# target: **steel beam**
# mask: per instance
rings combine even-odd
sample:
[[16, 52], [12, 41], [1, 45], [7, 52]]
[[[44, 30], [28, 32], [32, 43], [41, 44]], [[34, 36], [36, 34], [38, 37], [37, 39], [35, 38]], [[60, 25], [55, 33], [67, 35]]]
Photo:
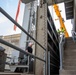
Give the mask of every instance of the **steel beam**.
[[56, 47], [58, 48], [52, 36], [48, 30], [47, 32], [51, 38]]
[[65, 0], [67, 1], [63, 1], [66, 3], [72, 2], [74, 0]]
[[64, 7], [67, 9], [70, 8], [73, 8], [73, 6]]
[[31, 2], [36, 0], [22, 0], [22, 2], [26, 4]]
[[[51, 5], [53, 4], [56, 3], [68, 2], [72, 0], [44, 0], [44, 3], [48, 3], [46, 4]], [[36, 0], [22, 0], [22, 2], [26, 4], [31, 2]], [[40, 0], [40, 1], [41, 1], [42, 0]]]
[[52, 52], [54, 52], [55, 55], [59, 58], [57, 54], [49, 43], [48, 44], [49, 49], [50, 48]]
[[[55, 32], [50, 22], [48, 17], [47, 16], [47, 20], [49, 24], [49, 25], [51, 28], [57, 41], [58, 43], [58, 40]], [[50, 14], [50, 16], [51, 16], [51, 15]]]
[[46, 0], [46, 3], [48, 3], [48, 5], [52, 5], [52, 4], [65, 2], [70, 1], [68, 0]]
[[[45, 67], [45, 75], [48, 75], [48, 55], [47, 42], [47, 4], [45, 3], [46, 4], [42, 4], [42, 6], [38, 7], [37, 21], [37, 25], [36, 30], [37, 36], [36, 34], [37, 38], [36, 36], [37, 39], [42, 45], [43, 46], [46, 48], [46, 51], [40, 51], [42, 50], [37, 44], [36, 47], [36, 55], [43, 58], [45, 57], [46, 62], [44, 65], [44, 63], [39, 62], [41, 61], [36, 60], [35, 74], [36, 75], [43, 75], [43, 68], [45, 64]], [[45, 56], [44, 55], [45, 52]]]

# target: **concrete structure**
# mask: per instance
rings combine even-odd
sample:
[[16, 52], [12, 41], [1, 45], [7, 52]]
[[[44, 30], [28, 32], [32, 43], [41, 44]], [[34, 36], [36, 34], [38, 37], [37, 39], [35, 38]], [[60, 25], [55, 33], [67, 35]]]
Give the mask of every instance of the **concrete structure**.
[[[19, 47], [19, 43], [20, 37], [21, 34], [16, 34], [12, 35], [2, 36], [1, 38], [13, 44], [14, 44], [14, 45]], [[11, 58], [12, 56], [12, 58], [16, 56], [18, 52], [18, 51], [15, 50], [11, 48], [0, 43], [0, 47], [1, 46], [6, 49], [5, 52], [5, 53], [8, 55], [6, 56]], [[7, 58], [6, 62], [10, 63], [11, 62], [10, 59]], [[9, 67], [10, 66], [6, 65], [5, 69], [9, 69]], [[15, 60], [17, 63], [17, 59]], [[19, 57], [15, 57], [17, 58]]]
[[4, 53], [4, 47], [3, 49], [0, 45], [0, 72], [4, 72], [5, 68], [5, 64], [7, 55], [8, 54]]
[[76, 75], [76, 44], [73, 40], [72, 37], [68, 37], [70, 38], [66, 38], [65, 41], [64, 47], [65, 47], [63, 51], [64, 51], [63, 56], [63, 64], [61, 72], [60, 70], [60, 75]]
[[[59, 54], [58, 41], [58, 37], [57, 32], [54, 25], [52, 18], [49, 11], [47, 7], [47, 4], [46, 3], [41, 6], [43, 7], [38, 7], [37, 20], [36, 32], [37, 34], [36, 35], [37, 37], [36, 38], [39, 43], [46, 49], [46, 51], [40, 47], [36, 44], [36, 56], [41, 57], [43, 60], [45, 58], [46, 61], [46, 64], [44, 62], [42, 62], [36, 59], [35, 74], [36, 75], [45, 75], [58, 74], [58, 72], [59, 68], [54, 67], [56, 66], [59, 67], [59, 65], [57, 61], [59, 61]], [[50, 58], [48, 61], [48, 57], [49, 56], [50, 56], [49, 59]], [[51, 61], [49, 61], [49, 60], [53, 60]], [[53, 63], [56, 62], [56, 64]], [[50, 65], [46, 65], [47, 64], [48, 64]]]

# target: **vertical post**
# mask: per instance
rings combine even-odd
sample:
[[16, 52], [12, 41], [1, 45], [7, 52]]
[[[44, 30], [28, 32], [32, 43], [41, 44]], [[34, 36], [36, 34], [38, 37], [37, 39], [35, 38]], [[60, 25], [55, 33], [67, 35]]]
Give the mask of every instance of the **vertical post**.
[[47, 4], [45, 3], [46, 4], [42, 4], [42, 7], [38, 7], [37, 21], [36, 33], [36, 37], [37, 41], [39, 41], [40, 44], [44, 47], [45, 47], [45, 48], [47, 51], [45, 51], [40, 47], [37, 45], [36, 46], [36, 56], [40, 57], [40, 58], [44, 59], [44, 52], [46, 54], [45, 57], [46, 63], [43, 63], [40, 61], [39, 62], [36, 58], [35, 74], [36, 75], [43, 75], [44, 73], [43, 72], [44, 68], [43, 70], [44, 64], [45, 64], [45, 73], [46, 71], [45, 75], [48, 75], [48, 55], [47, 44]]
[[46, 75], [48, 75], [48, 51], [46, 49]]
[[50, 51], [48, 51], [48, 75], [50, 75]]
[[60, 70], [62, 70], [62, 51], [61, 53], [62, 49], [62, 43], [59, 43], [59, 47], [60, 55]]
[[[42, 75], [46, 75], [46, 71], [45, 73], [46, 69], [46, 61], [44, 64], [44, 68], [43, 72], [44, 74]], [[45, 58], [46, 54], [45, 52], [44, 55], [44, 61], [46, 58], [46, 56]]]
[[64, 34], [62, 34], [61, 39], [59, 45], [60, 57], [60, 70], [62, 70], [63, 62], [63, 53], [64, 47], [63, 46], [65, 42]]
[[28, 65], [28, 72], [29, 74], [30, 62], [30, 58], [29, 60], [30, 56], [28, 56], [28, 63], [27, 61]]
[[48, 75], [48, 50], [46, 50], [46, 69], [45, 72], [46, 70], [46, 75]]
[[45, 68], [45, 75], [48, 75], [48, 49], [47, 45], [48, 39], [47, 31], [48, 31], [47, 18], [47, 7], [48, 9], [47, 4], [46, 2], [44, 5], [44, 30], [45, 34], [44, 37], [45, 35], [44, 39], [45, 39], [44, 45], [46, 48], [45, 55], [46, 53], [45, 57], [46, 61]]

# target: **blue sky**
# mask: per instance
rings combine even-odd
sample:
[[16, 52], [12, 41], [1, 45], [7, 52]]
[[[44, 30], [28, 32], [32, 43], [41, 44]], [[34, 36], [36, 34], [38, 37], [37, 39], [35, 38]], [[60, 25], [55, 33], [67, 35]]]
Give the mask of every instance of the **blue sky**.
[[[0, 14], [0, 35], [8, 35], [20, 33], [21, 32], [17, 27], [17, 30], [15, 32], [13, 29], [14, 24], [10, 21], [1, 13]], [[20, 0], [0, 0], [0, 7], [4, 9], [14, 20], [15, 18], [18, 5], [18, 1]], [[21, 3], [21, 7], [20, 8], [21, 10], [19, 14], [18, 21], [19, 24], [22, 25], [22, 21], [23, 15], [24, 11], [23, 13], [24, 9], [24, 5], [25, 4]]]
[[[7, 19], [1, 12], [0, 15], [0, 36], [3, 35], [8, 35], [20, 33], [22, 32], [17, 28], [17, 29], [15, 32], [13, 29], [14, 24]], [[18, 3], [19, 0], [0, 0], [0, 7], [1, 7], [10, 15], [11, 15], [12, 18], [15, 19], [17, 9]], [[68, 32], [71, 37], [71, 33], [72, 27], [71, 20], [66, 20], [65, 15], [64, 3], [60, 4], [59, 5], [59, 9], [63, 12], [61, 12], [63, 19], [64, 17], [65, 22], [64, 22]], [[56, 22], [55, 20], [57, 17], [55, 13], [54, 14], [54, 10], [53, 7], [50, 7], [50, 10], [55, 24], [57, 29], [59, 29], [60, 25], [59, 21], [57, 20]], [[21, 10], [19, 14], [18, 21], [19, 24], [22, 25], [23, 16], [24, 10], [24, 6], [25, 6], [22, 2], [21, 5], [21, 9], [20, 7]], [[62, 9], [63, 9], [63, 10], [62, 11]]]

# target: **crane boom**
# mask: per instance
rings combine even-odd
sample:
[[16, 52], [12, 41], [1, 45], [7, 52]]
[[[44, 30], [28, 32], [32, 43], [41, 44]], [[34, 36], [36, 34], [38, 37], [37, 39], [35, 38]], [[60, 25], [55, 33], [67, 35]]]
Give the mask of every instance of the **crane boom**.
[[53, 6], [56, 14], [59, 19], [60, 23], [60, 29], [64, 28], [63, 29], [66, 31], [64, 33], [65, 37], [69, 37], [69, 35], [64, 24], [63, 19], [59, 10], [59, 8], [57, 4], [54, 4]]

